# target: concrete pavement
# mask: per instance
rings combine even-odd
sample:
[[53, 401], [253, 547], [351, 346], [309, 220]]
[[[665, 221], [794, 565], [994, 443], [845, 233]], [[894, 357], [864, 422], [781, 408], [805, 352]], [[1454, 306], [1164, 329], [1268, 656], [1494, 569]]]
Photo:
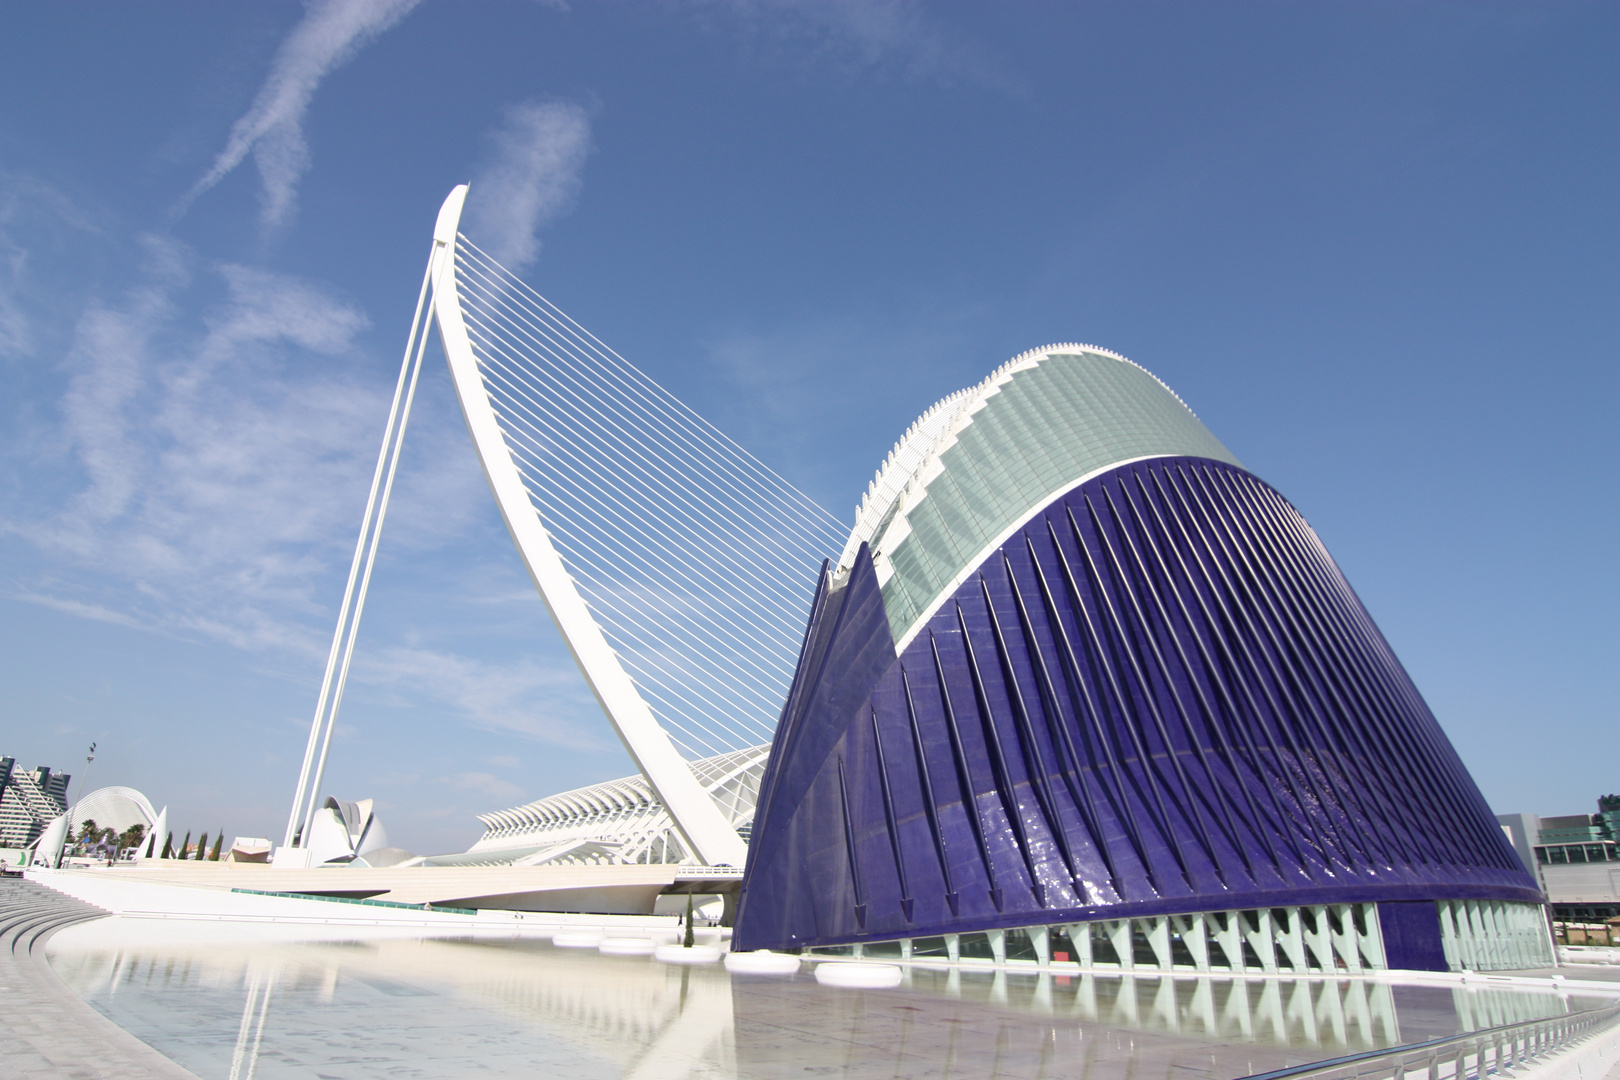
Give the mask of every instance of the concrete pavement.
[[105, 911], [31, 882], [0, 878], [0, 1074], [44, 1080], [199, 1080], [196, 1076], [102, 1016], [67, 988], [49, 968], [44, 945], [58, 929], [86, 920], [105, 917]]

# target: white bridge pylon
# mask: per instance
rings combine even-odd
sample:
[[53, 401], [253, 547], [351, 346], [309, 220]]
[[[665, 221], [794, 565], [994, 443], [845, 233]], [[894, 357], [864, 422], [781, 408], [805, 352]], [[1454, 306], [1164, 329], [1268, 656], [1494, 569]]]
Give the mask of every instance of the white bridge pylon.
[[590, 688], [685, 844], [688, 861], [741, 867], [747, 854], [738, 829], [748, 823], [723, 809], [698, 780], [689, 761], [768, 742], [790, 683], [819, 566], [838, 549], [847, 528], [583, 329], [457, 232], [468, 186], [453, 189], [438, 214], [431, 253], [310, 735], [285, 843], [309, 836], [402, 441], [431, 324], [436, 323], [462, 410], [486, 477], [522, 560]]
[[707, 864], [740, 866], [746, 861], [746, 846], [699, 784], [658, 723], [596, 623], [561, 560], [535, 510], [497, 420], [467, 332], [454, 265], [458, 225], [468, 188], [465, 184], [454, 189], [442, 207], [434, 233], [434, 312], [458, 396], [480, 459], [498, 505], [527, 568], [580, 669], [637, 766], [662, 801], [691, 849]]

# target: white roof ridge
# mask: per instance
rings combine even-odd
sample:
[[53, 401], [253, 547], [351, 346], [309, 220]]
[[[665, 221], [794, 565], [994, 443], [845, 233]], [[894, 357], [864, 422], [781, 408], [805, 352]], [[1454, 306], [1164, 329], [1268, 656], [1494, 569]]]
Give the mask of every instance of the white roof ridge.
[[1151, 377], [1179, 403], [1196, 417], [1197, 415], [1178, 394], [1154, 373], [1120, 353], [1094, 345], [1077, 343], [1060, 343], [1046, 346], [1022, 355], [1026, 356], [1035, 353], [1044, 353], [1049, 354], [1056, 351], [1074, 349], [1106, 356], [1125, 363], [1129, 363]]
[[[856, 509], [855, 523], [834, 571], [847, 570], [861, 542], [876, 543], [880, 538], [876, 532], [891, 516], [890, 509], [907, 498], [916, 481], [944, 441], [971, 420], [971, 406], [1022, 368], [1036, 365], [1055, 353], [1073, 351], [1095, 354], [1126, 363], [1143, 370], [1168, 391], [1170, 387], [1120, 353], [1100, 346], [1064, 341], [1026, 350], [1002, 363], [979, 382], [940, 398], [909, 425], [876, 471]], [[930, 435], [927, 423], [948, 414]], [[910, 450], [915, 460], [905, 461]], [[1186, 407], [1177, 395], [1176, 400]]]

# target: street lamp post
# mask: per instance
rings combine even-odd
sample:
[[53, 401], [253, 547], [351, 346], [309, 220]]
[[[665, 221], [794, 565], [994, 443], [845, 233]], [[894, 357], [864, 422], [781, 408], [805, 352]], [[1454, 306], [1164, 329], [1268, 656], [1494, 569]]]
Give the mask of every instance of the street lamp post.
[[60, 868], [65, 852], [67, 843], [71, 838], [74, 823], [73, 818], [76, 814], [79, 803], [83, 797], [88, 775], [89, 766], [93, 762], [97, 744], [93, 741], [89, 746], [86, 758], [87, 766], [81, 777], [79, 792], [79, 799], [70, 804], [68, 816], [62, 849], [58, 852], [56, 860], [56, 868]]

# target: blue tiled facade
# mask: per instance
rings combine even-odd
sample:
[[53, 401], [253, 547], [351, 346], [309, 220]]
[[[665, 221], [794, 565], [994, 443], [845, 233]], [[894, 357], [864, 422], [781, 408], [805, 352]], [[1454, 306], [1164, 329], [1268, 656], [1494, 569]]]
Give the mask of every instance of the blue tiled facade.
[[737, 949], [782, 949], [1102, 919], [1289, 905], [1481, 899], [1538, 903], [1541, 897], [1422, 698], [1316, 534], [1279, 493], [1230, 461], [1169, 455], [1124, 464], [1085, 481], [1037, 510], [934, 610], [898, 656], [871, 556], [864, 546], [837, 587], [825, 571], [760, 793], [734, 938]]

